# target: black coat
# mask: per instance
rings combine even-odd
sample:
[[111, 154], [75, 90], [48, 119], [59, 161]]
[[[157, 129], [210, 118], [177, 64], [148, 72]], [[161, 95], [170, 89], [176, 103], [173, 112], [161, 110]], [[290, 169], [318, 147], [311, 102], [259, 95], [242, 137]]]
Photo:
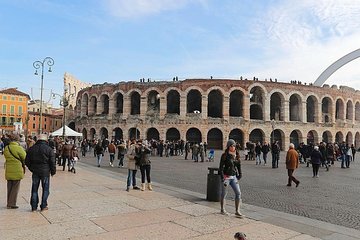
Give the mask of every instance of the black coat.
[[226, 152], [222, 154], [219, 167], [219, 174], [221, 175], [221, 179], [224, 180], [224, 175], [231, 176], [236, 176], [239, 180], [242, 176], [242, 174], [240, 160], [235, 160], [235, 158], [233, 155]]
[[36, 142], [36, 144], [29, 148], [29, 149], [26, 156], [25, 163], [25, 164], [32, 173], [41, 177], [48, 177], [48, 176], [56, 174], [56, 167], [54, 150], [49, 146], [47, 144], [45, 141], [40, 140]]

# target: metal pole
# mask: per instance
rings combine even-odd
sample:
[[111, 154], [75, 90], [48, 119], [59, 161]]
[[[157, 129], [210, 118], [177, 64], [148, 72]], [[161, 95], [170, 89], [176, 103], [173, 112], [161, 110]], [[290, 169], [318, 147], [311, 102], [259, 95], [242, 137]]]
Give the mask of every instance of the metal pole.
[[[65, 140], [65, 132], [66, 116], [66, 112], [65, 99], [63, 99], [63, 131], [62, 136], [64, 142]], [[65, 98], [65, 96], [62, 97]]]

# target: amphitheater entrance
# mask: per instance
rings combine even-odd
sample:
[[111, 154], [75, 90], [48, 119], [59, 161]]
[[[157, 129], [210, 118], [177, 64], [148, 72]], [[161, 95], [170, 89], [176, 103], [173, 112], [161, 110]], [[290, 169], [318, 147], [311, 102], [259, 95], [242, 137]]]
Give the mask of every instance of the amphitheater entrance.
[[356, 132], [355, 137], [355, 142], [354, 143], [356, 150], [358, 150], [360, 146], [360, 133], [358, 132]]
[[123, 140], [123, 133], [122, 129], [117, 127], [118, 128], [116, 128], [112, 131], [114, 131], [114, 136], [115, 140]]
[[307, 144], [311, 144], [314, 145], [318, 143], [318, 135], [316, 131], [314, 130], [312, 130], [308, 132], [307, 135]]
[[307, 118], [307, 122], [315, 122], [315, 120], [317, 112], [317, 100], [314, 96], [310, 96], [307, 98], [306, 105], [306, 110]]
[[343, 132], [337, 132], [335, 136], [335, 139], [336, 143], [342, 143], [344, 141], [344, 137], [342, 133]]
[[231, 117], [239, 117], [243, 116], [243, 102], [244, 94], [239, 90], [235, 90], [231, 92], [230, 96], [230, 100], [229, 113]]
[[176, 114], [180, 115], [180, 94], [175, 90], [171, 90], [167, 95], [167, 113], [170, 114]]
[[330, 131], [325, 131], [322, 135], [322, 141], [326, 143], [331, 143], [332, 141], [332, 135]]
[[87, 139], [87, 132], [86, 128], [83, 128], [82, 132], [83, 138], [83, 139]]
[[108, 114], [109, 112], [109, 99], [108, 95], [104, 94], [103, 94], [100, 99], [102, 108], [101, 113], [102, 114]]
[[209, 149], [213, 148], [214, 149], [218, 149], [222, 150], [223, 148], [223, 134], [221, 130], [217, 128], [214, 128], [210, 130], [207, 135], [207, 141], [208, 147]]
[[198, 90], [194, 90], [194, 88], [192, 91], [191, 89], [187, 95], [187, 113], [202, 112], [201, 106], [202, 104], [202, 98], [201, 94]]
[[244, 143], [243, 132], [239, 129], [234, 129], [230, 132], [229, 137], [229, 139], [233, 139], [236, 143], [239, 143], [241, 147], [244, 147]]
[[278, 141], [278, 143], [281, 149], [284, 149], [285, 145], [284, 147], [284, 140], [283, 140], [285, 136], [284, 137], [284, 133], [281, 130], [277, 129], [275, 129], [271, 134], [270, 138], [271, 138], [270, 142], [273, 143], [274, 141]]
[[100, 130], [100, 139], [108, 138], [108, 130], [104, 127], [103, 126]]
[[209, 93], [208, 98], [208, 117], [217, 118], [222, 118], [223, 116], [223, 96], [220, 90], [213, 90]]
[[140, 114], [140, 94], [137, 92], [133, 92], [131, 95], [131, 101], [130, 105], [131, 109], [130, 114], [132, 115], [136, 115]]
[[180, 132], [175, 128], [171, 128], [167, 130], [166, 135], [166, 140], [169, 141], [176, 141], [180, 140]]
[[324, 97], [322, 101], [322, 121], [325, 123], [332, 122], [332, 117], [331, 119], [332, 113], [332, 102], [330, 98], [328, 97]]
[[186, 141], [189, 141], [191, 143], [198, 143], [202, 142], [202, 136], [200, 130], [196, 128], [191, 128], [187, 131], [186, 136]]
[[153, 140], [152, 139], [156, 140], [160, 140], [159, 133], [157, 129], [155, 128], [149, 128], [147, 132], [147, 138], [145, 139], [149, 140]]
[[260, 129], [256, 129], [252, 130], [249, 136], [249, 141], [254, 142], [252, 143], [256, 143], [258, 142], [263, 143], [264, 139], [264, 132]]
[[90, 131], [90, 140], [94, 140], [96, 137], [96, 130], [93, 128], [91, 128]]
[[298, 130], [293, 130], [290, 135], [290, 143], [293, 143], [295, 147], [298, 147], [301, 141], [300, 141], [302, 137], [301, 132]]
[[116, 100], [115, 105], [116, 113], [123, 113], [123, 95], [121, 93], [117, 93], [116, 96]]
[[130, 128], [129, 131], [129, 139], [131, 140], [136, 139], [134, 140], [140, 139], [140, 131], [136, 128]]
[[264, 100], [265, 96], [264, 92], [261, 87], [255, 86], [257, 87], [253, 87], [250, 91], [250, 119], [264, 120], [263, 119], [264, 115], [263, 112]]
[[350, 132], [348, 132], [346, 136], [346, 143], [351, 145], [352, 143], [353, 145], [353, 134]]
[[272, 94], [270, 100], [270, 119], [273, 119], [277, 121], [284, 121], [283, 111], [284, 103], [285, 101], [283, 95], [277, 92], [276, 92]]
[[289, 115], [290, 113], [289, 120], [292, 121], [301, 121], [301, 116], [302, 108], [301, 103], [302, 105], [301, 98], [298, 94], [292, 94], [289, 100]]

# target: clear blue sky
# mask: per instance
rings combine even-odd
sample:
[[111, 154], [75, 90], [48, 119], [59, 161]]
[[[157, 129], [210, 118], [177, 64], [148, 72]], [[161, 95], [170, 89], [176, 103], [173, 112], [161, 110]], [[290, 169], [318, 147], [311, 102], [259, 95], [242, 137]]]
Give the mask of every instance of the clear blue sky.
[[[45, 95], [50, 93], [50, 89], [58, 93], [62, 92], [64, 72], [68, 72], [82, 81], [96, 83], [137, 80], [142, 77], [163, 80], [177, 76], [181, 79], [198, 77], [202, 78], [215, 77], [237, 78], [241, 75], [245, 77], [274, 78], [287, 82], [294, 79], [309, 83], [315, 81], [322, 71], [337, 59], [354, 50], [360, 48], [360, 1], [356, 0], [301, 0], [114, 0], [47, 0], [0, 0], [0, 88], [9, 87], [17, 87], [22, 91], [30, 94], [33, 87], [34, 97], [39, 97], [40, 77], [34, 75], [33, 62], [51, 56], [55, 61], [52, 73], [45, 75]], [[341, 84], [360, 89], [360, 60], [358, 59], [336, 72], [329, 80], [329, 84]]]

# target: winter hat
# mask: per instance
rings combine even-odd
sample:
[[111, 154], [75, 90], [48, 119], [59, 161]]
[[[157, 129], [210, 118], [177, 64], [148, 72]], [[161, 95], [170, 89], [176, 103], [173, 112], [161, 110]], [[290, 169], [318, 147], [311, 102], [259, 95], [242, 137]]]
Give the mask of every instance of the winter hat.
[[229, 139], [227, 142], [226, 148], [228, 148], [233, 145], [234, 145], [235, 147], [236, 143], [233, 139]]
[[48, 139], [48, 138], [47, 134], [41, 134], [38, 136], [38, 140], [40, 140], [47, 141]]

